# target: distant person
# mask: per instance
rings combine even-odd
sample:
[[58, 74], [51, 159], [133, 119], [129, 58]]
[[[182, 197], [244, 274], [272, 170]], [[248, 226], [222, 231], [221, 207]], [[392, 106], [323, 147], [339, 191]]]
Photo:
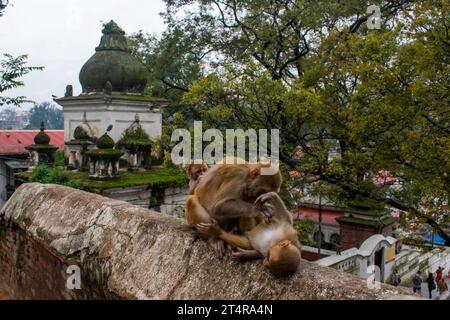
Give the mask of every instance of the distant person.
[[432, 272], [429, 272], [427, 280], [429, 294], [429, 298], [432, 299], [432, 291], [436, 289], [436, 286], [434, 277]]
[[447, 287], [446, 279], [442, 277], [441, 277], [438, 283], [439, 293], [442, 294], [448, 290], [448, 285]]
[[436, 272], [436, 281], [438, 284], [440, 280], [443, 276], [443, 268], [440, 266], [439, 266]]
[[392, 285], [394, 286], [398, 286], [401, 282], [401, 280], [400, 275], [399, 275], [397, 270], [395, 270], [392, 276]]
[[422, 271], [418, 270], [414, 277], [413, 282], [413, 289], [414, 293], [419, 292], [417, 293], [421, 293], [422, 281], [422, 277], [421, 272]]

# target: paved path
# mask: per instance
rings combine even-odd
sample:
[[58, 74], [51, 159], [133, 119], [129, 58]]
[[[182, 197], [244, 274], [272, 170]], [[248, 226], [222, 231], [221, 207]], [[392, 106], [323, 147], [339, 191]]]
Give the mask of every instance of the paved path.
[[[432, 299], [437, 300], [450, 300], [450, 292], [448, 291], [440, 295], [438, 290], [437, 289], [432, 291]], [[426, 281], [422, 283], [422, 296], [426, 298], [429, 298], [428, 285]], [[450, 289], [450, 282], [448, 279], [447, 281], [447, 285]]]

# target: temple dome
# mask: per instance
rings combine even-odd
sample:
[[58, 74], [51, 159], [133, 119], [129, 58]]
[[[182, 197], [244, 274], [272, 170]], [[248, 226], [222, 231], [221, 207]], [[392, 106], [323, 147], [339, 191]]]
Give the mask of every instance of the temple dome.
[[110, 91], [112, 86], [112, 91], [117, 92], [143, 93], [147, 82], [146, 70], [143, 64], [136, 58], [132, 54], [125, 33], [112, 19], [109, 23], [105, 24], [102, 31], [103, 35], [94, 55], [85, 63], [80, 72], [79, 78], [83, 89], [83, 93], [104, 92], [105, 88], [111, 87], [105, 91]]

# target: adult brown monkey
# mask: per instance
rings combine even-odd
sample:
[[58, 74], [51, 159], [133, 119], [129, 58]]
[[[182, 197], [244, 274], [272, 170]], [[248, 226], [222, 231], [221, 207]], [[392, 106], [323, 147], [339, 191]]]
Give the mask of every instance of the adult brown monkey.
[[[252, 219], [262, 214], [269, 220], [271, 216], [271, 212], [267, 209], [265, 205], [259, 206], [254, 205], [255, 200], [261, 195], [270, 192], [278, 192], [281, 186], [282, 178], [279, 170], [275, 170], [275, 174], [269, 175], [263, 175], [261, 170], [271, 168], [270, 164], [220, 164], [207, 171], [196, 188], [193, 195], [188, 197], [186, 208], [186, 221], [190, 226], [195, 227], [201, 223], [212, 223], [213, 219], [217, 222], [219, 226], [228, 231], [241, 222], [241, 231], [247, 231], [242, 229], [250, 229], [256, 225]], [[219, 257], [222, 257], [224, 252], [224, 242], [213, 235], [203, 233], [203, 235], [213, 247]]]
[[264, 258], [264, 265], [276, 276], [285, 276], [296, 272], [300, 263], [301, 255], [301, 245], [298, 239], [298, 232], [294, 229], [292, 216], [277, 193], [271, 192], [260, 196], [254, 204], [261, 207], [268, 202], [272, 203], [273, 218], [268, 222], [263, 219], [261, 219], [256, 227], [245, 233], [245, 235], [238, 235], [227, 232], [221, 228], [214, 220], [213, 223], [202, 223], [197, 225], [197, 229], [200, 233], [214, 236], [224, 241], [239, 251], [233, 253], [234, 257], [241, 260]]

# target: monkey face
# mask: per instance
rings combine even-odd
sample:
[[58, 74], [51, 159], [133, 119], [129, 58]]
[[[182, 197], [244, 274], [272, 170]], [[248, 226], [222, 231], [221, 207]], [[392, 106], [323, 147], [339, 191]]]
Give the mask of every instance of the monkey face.
[[197, 168], [195, 171], [195, 173], [194, 173], [197, 178], [204, 175], [207, 170], [206, 166], [202, 166], [201, 168]]
[[195, 181], [204, 175], [208, 169], [208, 166], [205, 164], [191, 164], [188, 168], [187, 172], [190, 179]]
[[287, 276], [296, 272], [298, 268], [300, 262], [301, 256], [299, 249], [292, 244], [290, 240], [283, 240], [271, 248], [266, 259], [264, 261], [264, 266], [268, 268], [271, 272], [273, 274], [280, 277]]

